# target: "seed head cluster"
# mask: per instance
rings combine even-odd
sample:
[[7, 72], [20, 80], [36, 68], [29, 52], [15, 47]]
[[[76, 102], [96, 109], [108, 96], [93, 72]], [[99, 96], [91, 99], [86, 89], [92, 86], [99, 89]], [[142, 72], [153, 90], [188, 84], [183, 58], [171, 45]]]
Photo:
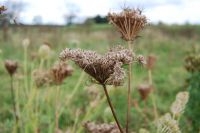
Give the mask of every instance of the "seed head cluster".
[[172, 118], [171, 114], [169, 113], [166, 114], [160, 118], [159, 119], [157, 122], [158, 130], [159, 133], [181, 133], [180, 129], [178, 125], [178, 122]]
[[108, 13], [108, 18], [109, 22], [115, 26], [121, 34], [123, 39], [127, 41], [132, 41], [137, 37], [139, 32], [147, 25], [147, 20], [146, 16], [142, 15], [142, 11], [139, 9], [133, 9], [125, 8], [123, 11], [117, 14], [118, 13]]
[[176, 99], [172, 104], [171, 109], [171, 113], [172, 111], [173, 115], [178, 116], [182, 113], [183, 113], [184, 110], [189, 98], [189, 93], [185, 91], [186, 92], [179, 92], [176, 97]]
[[125, 74], [124, 70], [121, 66], [125, 64], [128, 64], [132, 62], [134, 58], [133, 57], [133, 53], [129, 50], [125, 49], [121, 47], [116, 47], [118, 48], [113, 48], [108, 52], [104, 55], [101, 55], [93, 51], [87, 50], [76, 49], [72, 50], [67, 48], [60, 53], [60, 59], [63, 60], [70, 59], [73, 61], [81, 68], [87, 73], [95, 79], [99, 84], [106, 85], [113, 85], [118, 86], [122, 84], [125, 76]]
[[47, 70], [40, 70], [42, 69], [34, 70], [33, 73], [33, 77], [35, 81], [37, 87], [40, 87], [45, 85], [54, 84], [59, 85], [63, 83], [64, 79], [65, 79], [70, 76], [72, 75], [73, 69], [71, 66], [64, 62], [59, 62], [61, 63], [56, 63], [51, 69]]
[[52, 69], [51, 67], [50, 74], [51, 75], [53, 80], [55, 84], [61, 84], [65, 78], [72, 75], [73, 69], [71, 66], [64, 62], [62, 62], [55, 64], [53, 67]]
[[120, 133], [120, 132], [116, 124], [106, 124], [108, 123], [97, 124], [93, 122], [86, 122], [84, 125], [84, 126], [87, 130], [89, 133]]

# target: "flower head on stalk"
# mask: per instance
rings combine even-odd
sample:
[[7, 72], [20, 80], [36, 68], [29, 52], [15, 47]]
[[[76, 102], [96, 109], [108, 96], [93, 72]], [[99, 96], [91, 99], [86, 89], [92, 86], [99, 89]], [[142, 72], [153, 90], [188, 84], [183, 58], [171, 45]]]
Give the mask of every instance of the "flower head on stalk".
[[138, 33], [147, 25], [147, 20], [146, 16], [142, 15], [142, 11], [140, 9], [136, 9], [124, 8], [122, 12], [118, 13], [108, 13], [108, 18], [109, 22], [115, 26], [121, 34], [123, 39], [127, 41], [132, 41], [138, 37]]

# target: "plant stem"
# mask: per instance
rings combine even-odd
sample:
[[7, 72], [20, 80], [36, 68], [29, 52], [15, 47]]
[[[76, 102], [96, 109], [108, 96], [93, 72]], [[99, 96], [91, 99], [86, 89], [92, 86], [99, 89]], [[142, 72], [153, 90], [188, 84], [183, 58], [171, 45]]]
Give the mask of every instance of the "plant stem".
[[56, 86], [56, 90], [55, 103], [55, 131], [56, 133], [59, 129], [59, 106], [60, 108], [59, 101], [60, 93], [60, 89], [59, 85]]
[[[127, 104], [128, 104], [127, 108], [127, 112], [126, 125], [126, 133], [129, 133], [129, 129], [130, 119], [131, 115], [130, 117], [131, 102], [131, 85], [132, 75], [132, 71], [131, 67], [132, 69], [132, 65], [130, 62], [128, 69], [128, 93]], [[132, 52], [132, 45], [131, 47], [132, 42], [130, 41], [128, 41], [128, 46], [130, 51], [131, 50]]]
[[13, 85], [13, 77], [11, 74], [10, 78], [11, 78], [10, 82], [11, 80], [11, 96], [13, 107], [14, 114], [16, 127], [17, 127], [17, 132], [19, 133], [20, 132], [18, 122], [19, 124], [19, 118], [17, 114], [17, 110], [16, 105], [15, 95]]
[[[155, 93], [153, 89], [152, 95], [152, 99], [153, 109], [155, 120], [159, 119], [158, 118], [157, 105], [156, 107], [155, 97], [154, 93]], [[149, 83], [152, 87], [153, 84], [152, 77], [151, 69], [148, 69], [148, 77]]]
[[107, 91], [106, 86], [105, 84], [101, 85], [103, 86], [105, 94], [106, 94], [107, 100], [111, 110], [114, 118], [118, 127], [120, 131], [120, 133], [123, 133], [123, 131], [116, 116], [115, 112], [113, 107], [109, 96]]
[[24, 92], [27, 99], [28, 97], [28, 67], [27, 69], [28, 61], [27, 63], [28, 59], [27, 61], [27, 53], [28, 53], [27, 49], [28, 51], [27, 47], [24, 47], [24, 74], [26, 77], [24, 79]]

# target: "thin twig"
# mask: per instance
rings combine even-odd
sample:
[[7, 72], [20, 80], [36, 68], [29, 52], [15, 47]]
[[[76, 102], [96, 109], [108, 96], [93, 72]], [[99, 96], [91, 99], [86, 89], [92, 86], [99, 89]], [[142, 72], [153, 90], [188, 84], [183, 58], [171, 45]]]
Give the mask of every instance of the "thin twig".
[[105, 84], [101, 85], [103, 86], [105, 94], [106, 94], [107, 100], [111, 110], [114, 118], [118, 127], [120, 131], [120, 133], [123, 133], [123, 131], [116, 116], [115, 112], [113, 107], [109, 96], [107, 91], [106, 86]]

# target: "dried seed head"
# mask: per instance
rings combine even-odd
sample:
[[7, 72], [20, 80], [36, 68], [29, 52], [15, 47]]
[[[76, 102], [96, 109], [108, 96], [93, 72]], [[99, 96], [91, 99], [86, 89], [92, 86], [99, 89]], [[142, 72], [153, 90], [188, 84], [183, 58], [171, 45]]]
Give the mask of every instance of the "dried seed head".
[[10, 75], [11, 76], [15, 73], [18, 67], [18, 65], [16, 61], [8, 60], [6, 60], [4, 64], [5, 64], [5, 67], [8, 72]]
[[40, 58], [44, 59], [48, 59], [50, 57], [51, 51], [50, 47], [48, 45], [44, 44], [42, 45], [41, 45], [38, 51], [38, 54]]
[[137, 58], [137, 60], [140, 64], [145, 65], [147, 64], [145, 57], [142, 55], [138, 55]]
[[22, 40], [22, 45], [25, 49], [26, 48], [30, 45], [30, 39], [28, 38], [26, 38]]
[[172, 114], [175, 116], [180, 116], [180, 113], [181, 115], [184, 111], [184, 110], [189, 98], [189, 93], [185, 91], [186, 92], [179, 92], [176, 97], [176, 100], [172, 103], [171, 110]]
[[52, 69], [51, 67], [50, 74], [52, 77], [55, 84], [61, 84], [66, 77], [71, 76], [72, 72], [73, 72], [73, 68], [66, 63], [65, 62], [62, 62], [55, 64], [53, 67]]
[[146, 16], [142, 15], [142, 13], [140, 9], [134, 9], [124, 8], [123, 11], [117, 14], [118, 13], [108, 13], [108, 17], [109, 23], [113, 24], [119, 31], [121, 34], [123, 39], [127, 41], [132, 41], [137, 38], [139, 32], [147, 25], [147, 21]]
[[115, 86], [121, 85], [122, 82], [123, 84], [123, 79], [125, 75], [124, 76], [125, 73], [121, 67], [123, 64], [127, 64], [131, 63], [133, 59], [133, 55], [132, 52], [126, 49], [114, 50], [113, 49], [104, 55], [105, 56], [100, 55], [93, 51], [88, 50], [74, 49], [76, 50], [65, 49], [65, 50], [61, 52], [60, 57], [61, 60], [70, 59], [72, 60], [81, 68], [87, 73], [95, 79], [98, 83], [102, 84], [117, 85]]
[[48, 70], [44, 70], [38, 69], [39, 70], [34, 70], [32, 74], [33, 76], [33, 78], [37, 87], [41, 87], [42, 86], [51, 84], [53, 81], [51, 76]]
[[138, 90], [140, 94], [142, 100], [146, 100], [148, 97], [148, 96], [153, 89], [153, 86], [149, 84], [145, 83], [143, 84], [142, 84], [138, 86]]
[[156, 60], [156, 56], [152, 55], [150, 55], [147, 57], [147, 61], [146, 65], [147, 69], [152, 70], [154, 67]]
[[120, 132], [116, 124], [109, 124], [105, 123], [101, 124], [96, 124], [93, 122], [86, 122], [84, 125], [84, 126], [89, 133], [120, 133]]
[[180, 129], [178, 125], [178, 122], [176, 120], [172, 119], [171, 115], [168, 113], [166, 114], [160, 118], [159, 118], [157, 122], [158, 132], [161, 133], [181, 133]]

